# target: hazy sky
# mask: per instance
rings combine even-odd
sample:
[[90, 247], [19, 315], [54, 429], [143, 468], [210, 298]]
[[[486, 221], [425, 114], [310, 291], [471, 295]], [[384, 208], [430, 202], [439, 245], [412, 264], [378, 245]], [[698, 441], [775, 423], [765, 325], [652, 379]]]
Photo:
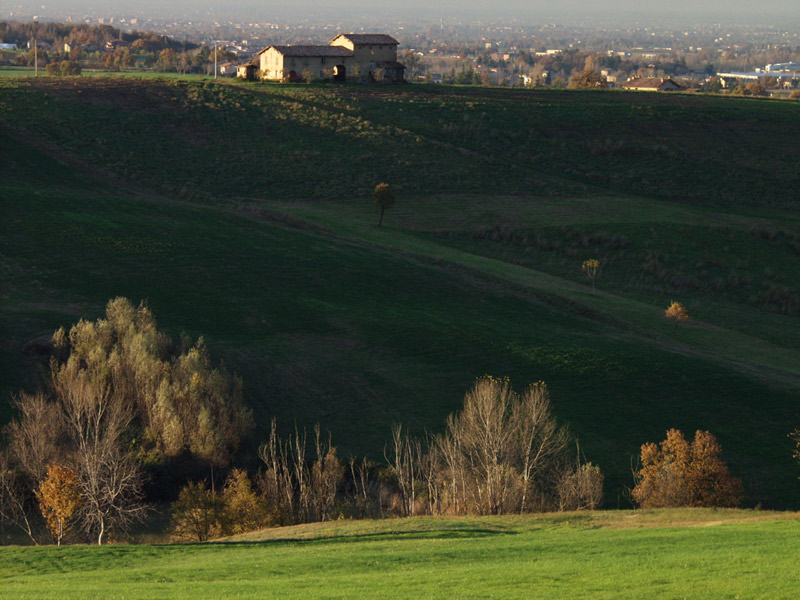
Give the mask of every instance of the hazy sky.
[[[464, 17], [475, 15], [502, 17], [516, 15], [532, 18], [554, 15], [600, 15], [656, 18], [660, 15], [683, 18], [689, 23], [695, 18], [724, 22], [745, 17], [755, 23], [774, 21], [777, 16], [796, 22], [800, 19], [800, 0], [624, 0], [392, 0], [341, 0], [336, 6], [344, 19], [359, 15], [406, 14], [410, 17], [422, 15]], [[290, 15], [295, 11], [306, 16], [315, 13], [318, 6], [332, 5], [312, 0], [239, 0], [233, 1], [207, 0], [137, 0], [132, 3], [128, 0], [46, 0], [42, 2], [23, 2], [12, 0], [0, 0], [0, 7], [4, 13], [11, 11], [21, 14], [76, 13], [90, 12], [109, 16], [151, 13], [155, 16], [177, 16], [189, 14], [210, 14], [219, 17], [229, 14], [239, 17], [249, 14], [256, 20], [269, 19], [270, 15]]]

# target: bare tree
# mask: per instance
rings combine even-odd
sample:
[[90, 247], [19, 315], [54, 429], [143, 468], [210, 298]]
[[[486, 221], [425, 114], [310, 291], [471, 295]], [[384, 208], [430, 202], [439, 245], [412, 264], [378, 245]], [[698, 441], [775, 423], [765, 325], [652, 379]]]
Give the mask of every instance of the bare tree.
[[[370, 493], [371, 483], [369, 477], [369, 470], [366, 457], [363, 457], [361, 463], [357, 465], [355, 457], [350, 457], [349, 462], [349, 468], [353, 489], [352, 500], [357, 510], [360, 517], [365, 518], [369, 516], [370, 500]], [[378, 510], [382, 509], [379, 502]]]
[[294, 437], [290, 436], [287, 444], [289, 451], [287, 454], [289, 458], [288, 470], [293, 476], [293, 487], [296, 491], [297, 497], [298, 514], [297, 517], [301, 522], [306, 522], [310, 521], [309, 501], [309, 480], [308, 473], [305, 462], [306, 446], [306, 433], [304, 429], [302, 436], [296, 428]]
[[267, 441], [260, 446], [258, 453], [259, 457], [266, 467], [266, 471], [262, 473], [260, 480], [260, 486], [269, 510], [277, 522], [285, 525], [293, 522], [295, 513], [293, 476], [289, 468], [285, 444], [280, 439], [277, 434], [275, 418], [271, 423], [270, 433]]
[[12, 401], [19, 416], [6, 427], [8, 451], [3, 453], [0, 472], [0, 518], [17, 526], [38, 546], [38, 541], [34, 525], [33, 508], [35, 492], [48, 473], [48, 465], [67, 461], [69, 452], [65, 447], [64, 425], [60, 411], [43, 393], [29, 394], [22, 392]]
[[57, 406], [42, 393], [28, 394], [23, 392], [12, 401], [19, 417], [8, 425], [7, 432], [10, 451], [20, 468], [27, 476], [31, 483], [31, 491], [46, 476], [48, 464], [61, 462], [64, 458], [64, 426], [62, 416]]
[[408, 69], [409, 75], [409, 79], [413, 81], [415, 73], [419, 64], [419, 56], [412, 50], [407, 50], [403, 58], [404, 62]]
[[508, 426], [513, 394], [508, 381], [485, 378], [477, 381], [474, 387], [466, 394], [462, 411], [454, 418], [448, 419], [447, 435], [460, 438], [461, 457], [467, 476], [471, 480], [469, 487], [473, 496], [471, 501], [475, 510], [482, 514], [501, 514], [505, 511], [507, 498], [514, 483], [513, 473], [508, 467], [514, 432], [513, 428]]
[[28, 504], [31, 493], [29, 486], [24, 483], [22, 474], [13, 469], [7, 451], [0, 451], [0, 520], [4, 525], [8, 523], [13, 525], [25, 533], [35, 545], [39, 545], [34, 529], [34, 524]]
[[311, 468], [310, 479], [310, 503], [316, 520], [324, 521], [328, 519], [335, 500], [336, 493], [343, 476], [344, 468], [336, 455], [336, 449], [332, 446], [329, 434], [327, 442], [321, 440], [320, 426], [316, 424], [314, 429], [315, 433], [315, 445], [316, 459]]
[[447, 418], [445, 431], [431, 442], [425, 478], [436, 490], [432, 492], [440, 509], [458, 513], [501, 514], [512, 510], [522, 512], [532, 509], [531, 495], [535, 495], [539, 500], [537, 508], [542, 508], [545, 496], [553, 496], [566, 454], [568, 431], [557, 424], [550, 412], [549, 396], [543, 383], [532, 385], [521, 397], [512, 390], [508, 381], [485, 377], [478, 380], [465, 397], [463, 409]]
[[273, 420], [268, 440], [260, 446], [258, 453], [267, 470], [260, 476], [260, 485], [270, 512], [276, 516], [276, 520], [284, 524], [328, 519], [345, 470], [328, 438], [327, 442], [323, 441], [319, 426], [315, 427], [315, 440], [313, 448], [316, 454], [313, 464], [307, 464], [307, 432], [297, 430], [284, 441], [277, 436], [275, 419]]
[[102, 544], [110, 526], [124, 531], [144, 515], [146, 508], [141, 502], [143, 475], [141, 469], [131, 455], [125, 444], [129, 427], [134, 416], [134, 407], [121, 396], [112, 394], [112, 388], [103, 373], [95, 373], [82, 368], [75, 357], [71, 357], [63, 366], [53, 365], [52, 378], [55, 393], [64, 419], [66, 432], [73, 450], [73, 459], [78, 475], [78, 486], [83, 499], [81, 514], [85, 529], [95, 535], [98, 545]]
[[528, 508], [527, 504], [532, 484], [550, 472], [565, 452], [569, 437], [566, 429], [558, 426], [550, 411], [550, 401], [546, 386], [542, 382], [530, 386], [517, 403], [512, 406], [511, 423], [515, 430], [514, 438], [522, 480], [522, 490], [519, 511], [523, 512]]
[[590, 463], [581, 463], [579, 459], [576, 465], [563, 471], [562, 475], [557, 484], [558, 502], [559, 511], [572, 510], [593, 510], [602, 504], [603, 486], [604, 478], [599, 467]]
[[401, 512], [402, 516], [414, 516], [416, 504], [415, 485], [418, 465], [419, 445], [412, 440], [403, 432], [401, 424], [394, 424], [392, 428], [392, 435], [390, 452], [388, 456], [385, 448], [384, 454], [387, 461], [392, 467], [397, 478], [398, 487], [400, 492]]

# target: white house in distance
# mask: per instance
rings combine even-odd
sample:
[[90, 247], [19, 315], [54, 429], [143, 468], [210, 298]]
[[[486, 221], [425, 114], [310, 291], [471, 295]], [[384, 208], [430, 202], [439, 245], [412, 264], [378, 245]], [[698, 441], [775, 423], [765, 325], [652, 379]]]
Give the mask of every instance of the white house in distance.
[[397, 40], [387, 34], [339, 34], [327, 45], [271, 45], [259, 52], [261, 78], [267, 80], [299, 80], [309, 77], [313, 79], [332, 79], [336, 81], [379, 81], [402, 82], [405, 67], [397, 61]]

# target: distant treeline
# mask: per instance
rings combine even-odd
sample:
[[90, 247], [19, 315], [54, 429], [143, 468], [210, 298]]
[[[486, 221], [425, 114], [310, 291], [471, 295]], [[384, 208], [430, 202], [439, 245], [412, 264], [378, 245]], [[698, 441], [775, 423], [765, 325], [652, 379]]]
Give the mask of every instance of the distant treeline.
[[55, 47], [64, 43], [77, 44], [102, 50], [109, 41], [122, 41], [130, 44], [132, 51], [138, 50], [149, 53], [157, 52], [169, 48], [176, 50], [197, 48], [197, 44], [175, 41], [167, 36], [150, 32], [124, 32], [109, 25], [98, 25], [46, 22], [30, 22], [0, 21], [0, 43], [12, 43], [23, 49], [35, 38], [40, 42], [44, 42]]

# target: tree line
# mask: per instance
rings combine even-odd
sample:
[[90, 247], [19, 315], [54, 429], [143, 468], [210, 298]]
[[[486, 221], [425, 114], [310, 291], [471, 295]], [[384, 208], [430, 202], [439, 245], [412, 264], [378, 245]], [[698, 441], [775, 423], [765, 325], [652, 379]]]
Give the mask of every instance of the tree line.
[[[252, 432], [252, 415], [242, 399], [242, 380], [212, 362], [202, 338], [194, 343], [184, 335], [177, 343], [158, 330], [150, 309], [119, 297], [108, 303], [104, 317], [55, 332], [47, 389], [33, 394], [22, 393], [14, 400], [18, 416], [5, 428], [0, 463], [0, 522], [15, 526], [37, 545], [49, 534], [55, 543], [78, 539], [103, 544], [111, 532], [119, 540], [147, 515], [154, 498], [147, 481], [167, 462], [187, 459], [198, 467], [192, 475], [173, 483], [170, 532], [175, 539], [203, 540], [263, 527], [320, 521], [341, 517], [362, 518], [423, 515], [490, 515], [539, 511], [592, 509], [602, 505], [603, 475], [599, 467], [584, 459], [570, 431], [552, 415], [549, 392], [544, 382], [534, 383], [519, 394], [507, 380], [481, 376], [467, 392], [461, 409], [446, 418], [442, 432], [413, 438], [400, 423], [393, 426], [381, 462], [342, 458], [320, 426], [280, 436], [275, 420], [257, 451], [246, 443]], [[690, 445], [679, 432], [671, 429], [662, 445], [644, 444], [631, 498], [640, 506], [737, 505], [741, 498], [741, 482], [730, 476], [720, 457], [721, 448], [709, 432], [698, 432]], [[228, 473], [223, 485], [216, 486], [219, 473]], [[257, 457], [258, 469], [249, 459]]]
[[0, 21], [0, 42], [13, 43], [20, 47], [24, 47], [35, 38], [39, 41], [54, 45], [59, 45], [65, 42], [78, 45], [93, 46], [99, 50], [109, 41], [121, 40], [131, 44], [133, 51], [141, 50], [152, 53], [167, 48], [179, 49], [184, 47], [195, 48], [197, 44], [185, 44], [176, 41], [165, 35], [152, 32], [142, 32], [138, 31], [124, 32], [110, 25], [101, 24], [95, 25], [79, 23]]

